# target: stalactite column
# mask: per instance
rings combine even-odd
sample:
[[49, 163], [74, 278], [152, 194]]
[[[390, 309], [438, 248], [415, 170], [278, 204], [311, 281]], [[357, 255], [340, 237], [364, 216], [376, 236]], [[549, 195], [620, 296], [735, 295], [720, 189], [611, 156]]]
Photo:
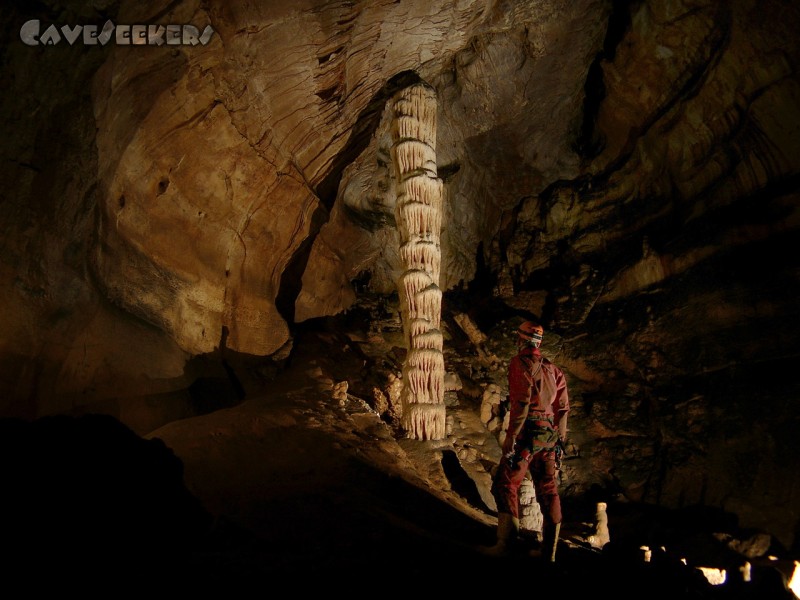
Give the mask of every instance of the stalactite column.
[[398, 281], [398, 287], [405, 339], [408, 351], [403, 369], [402, 424], [408, 437], [421, 440], [443, 439], [447, 433], [445, 424], [443, 339], [440, 327], [442, 294], [439, 284], [441, 255], [440, 238], [442, 211], [442, 180], [438, 178], [435, 152], [437, 101], [435, 92], [430, 86], [420, 83], [404, 89], [394, 97], [393, 137], [392, 156], [397, 184], [396, 220], [400, 235], [400, 255], [404, 271]]

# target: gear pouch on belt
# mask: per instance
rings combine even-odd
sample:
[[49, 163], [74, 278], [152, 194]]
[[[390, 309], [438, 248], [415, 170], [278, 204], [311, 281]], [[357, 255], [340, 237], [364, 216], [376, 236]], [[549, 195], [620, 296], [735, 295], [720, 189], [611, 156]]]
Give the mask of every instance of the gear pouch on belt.
[[533, 419], [529, 417], [524, 424], [523, 431], [524, 446], [529, 448], [533, 454], [541, 450], [554, 448], [559, 438], [559, 434], [553, 423], [552, 417], [545, 417]]

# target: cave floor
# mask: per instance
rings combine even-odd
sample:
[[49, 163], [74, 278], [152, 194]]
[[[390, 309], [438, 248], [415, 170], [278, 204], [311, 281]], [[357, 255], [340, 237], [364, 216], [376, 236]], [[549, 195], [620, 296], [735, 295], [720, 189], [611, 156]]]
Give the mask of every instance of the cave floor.
[[[555, 564], [529, 557], [524, 550], [507, 557], [487, 556], [483, 549], [493, 543], [496, 518], [487, 490], [489, 475], [467, 467], [456, 458], [468, 445], [497, 445], [475, 415], [476, 404], [456, 401], [447, 408], [460, 428], [442, 441], [407, 440], [381, 418], [363, 397], [351, 393], [341, 400], [332, 398], [332, 381], [322, 355], [298, 356], [279, 378], [238, 405], [191, 418], [171, 422], [146, 436], [161, 439], [183, 461], [186, 485], [215, 518], [211, 533], [184, 564], [185, 578], [202, 588], [278, 589], [289, 585], [301, 590], [337, 591], [359, 595], [392, 592], [396, 595], [416, 596], [436, 592], [477, 595], [501, 590], [533, 593], [536, 585], [568, 598], [610, 594], [618, 598], [794, 598], [785, 585], [788, 561], [753, 560], [753, 580], [745, 585], [732, 558], [691, 528], [704, 516], [668, 515], [625, 503], [608, 505], [611, 540], [602, 551], [588, 546], [584, 536], [591, 531], [594, 503], [565, 500], [561, 542]], [[653, 560], [644, 563], [641, 545], [658, 528], [671, 530], [676, 545], [671, 553], [653, 547]], [[728, 582], [712, 586], [697, 567], [726, 565]], [[688, 565], [679, 560], [688, 555]]]

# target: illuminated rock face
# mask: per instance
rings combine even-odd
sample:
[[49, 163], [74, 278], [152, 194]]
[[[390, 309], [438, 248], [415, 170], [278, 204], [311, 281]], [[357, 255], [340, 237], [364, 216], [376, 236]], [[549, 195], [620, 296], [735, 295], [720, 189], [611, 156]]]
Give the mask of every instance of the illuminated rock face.
[[400, 235], [400, 255], [405, 269], [398, 282], [398, 286], [405, 338], [408, 351], [403, 369], [402, 422], [408, 437], [421, 440], [442, 439], [446, 433], [444, 394], [444, 375], [443, 338], [440, 329], [442, 292], [439, 285], [441, 255], [440, 236], [442, 213], [442, 181], [437, 176], [436, 153], [436, 120], [437, 104], [435, 90], [424, 84], [417, 84], [401, 91], [394, 101], [393, 140], [392, 154], [397, 186], [396, 220]]
[[[737, 512], [742, 524], [781, 531], [788, 546], [797, 532], [796, 382], [792, 374], [799, 340], [797, 323], [800, 144], [800, 50], [786, 42], [800, 26], [800, 9], [782, 0], [637, 3], [533, 0], [486, 7], [483, 0], [382, 2], [183, 2], [121, 1], [118, 22], [144, 22], [169, 7], [169, 20], [216, 28], [209, 45], [193, 48], [40, 47], [36, 52], [13, 38], [0, 69], [10, 91], [0, 99], [6, 134], [0, 142], [4, 196], [0, 202], [0, 408], [3, 415], [35, 416], [98, 407], [148, 430], [163, 399], [184, 393], [197, 377], [190, 362], [218, 347], [226, 329], [229, 351], [270, 358], [290, 347], [297, 323], [347, 311], [365, 290], [390, 297], [406, 269], [438, 274], [443, 293], [476, 288], [474, 312], [486, 314], [480, 300], [540, 315], [548, 322], [548, 341], [572, 384], [571, 438], [582, 459], [566, 462], [574, 492], [611, 482], [629, 498], [676, 507], [701, 503]], [[376, 124], [394, 92], [386, 83], [410, 70], [432, 86], [438, 95], [435, 164], [447, 192], [440, 217], [420, 205], [407, 212], [412, 222], [441, 223], [440, 255], [425, 243], [399, 245], [390, 130]], [[104, 22], [92, 3], [70, 3], [73, 24]], [[0, 18], [10, 33], [32, 16], [17, 1]], [[436, 348], [437, 334], [425, 321], [409, 324], [422, 348]], [[409, 142], [405, 158], [426, 164], [433, 156], [422, 146]], [[485, 422], [494, 431], [499, 397], [487, 394]], [[491, 342], [501, 338], [488, 319], [479, 319]], [[421, 122], [408, 121], [409, 141], [419, 140]], [[754, 399], [769, 410], [752, 411]]]
[[[488, 11], [484, 2], [270, 2], [180, 3], [146, 0], [119, 3], [118, 13], [99, 16], [92, 4], [73, 7], [72, 23], [146, 22], [169, 6], [169, 20], [216, 30], [208, 45], [192, 47], [105, 48], [103, 54], [63, 43], [36, 53], [17, 39], [1, 68], [6, 80], [15, 82], [2, 98], [4, 187], [15, 192], [3, 199], [0, 303], [7, 308], [0, 316], [0, 404], [4, 414], [45, 415], [115, 398], [136, 408], [146, 396], [184, 391], [194, 378], [185, 365], [194, 357], [215, 352], [227, 330], [227, 350], [260, 357], [273, 356], [289, 346], [295, 324], [312, 318], [340, 314], [357, 300], [354, 282], [367, 273], [369, 291], [390, 295], [405, 261], [441, 273], [439, 285], [444, 292], [475, 275], [476, 247], [495, 236], [502, 213], [548, 182], [578, 175], [568, 136], [582, 105], [581, 92], [588, 62], [602, 42], [607, 7], [595, 0], [579, 0], [565, 13], [543, 0]], [[396, 75], [413, 71], [439, 92], [439, 163], [447, 167], [448, 188], [460, 201], [458, 211], [446, 206], [438, 217], [410, 207], [410, 219], [440, 218], [451, 225], [442, 233], [441, 254], [397, 243], [393, 182], [389, 145], [375, 126], [393, 91], [385, 87]], [[32, 17], [20, 3], [0, 17], [11, 32]], [[494, 184], [511, 163], [525, 176]], [[410, 144], [408, 159], [429, 161], [424, 148]], [[68, 83], [47, 77], [51, 72], [69, 72]]]
[[540, 506], [536, 497], [535, 489], [532, 480], [526, 477], [520, 485], [519, 494], [520, 530], [534, 532], [541, 538], [544, 523], [544, 519]]

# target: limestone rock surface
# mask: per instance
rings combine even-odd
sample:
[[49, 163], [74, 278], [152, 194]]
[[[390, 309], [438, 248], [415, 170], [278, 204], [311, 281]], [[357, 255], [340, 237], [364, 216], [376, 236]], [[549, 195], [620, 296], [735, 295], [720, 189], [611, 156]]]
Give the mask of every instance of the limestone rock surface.
[[[263, 385], [302, 351], [294, 339], [308, 328], [334, 329], [349, 313], [383, 315], [348, 342], [360, 369], [348, 390], [381, 390], [393, 415], [398, 390], [387, 382], [405, 352], [394, 322], [396, 285], [401, 269], [390, 162], [387, 100], [412, 81], [423, 81], [438, 94], [437, 171], [443, 183], [440, 280], [446, 368], [461, 379], [460, 402], [503, 390], [503, 364], [514, 352], [512, 331], [521, 318], [538, 317], [546, 324], [545, 353], [565, 370], [571, 389], [571, 456], [565, 464], [567, 496], [598, 490], [668, 507], [713, 506], [735, 513], [743, 525], [771, 531], [787, 547], [795, 542], [800, 502], [796, 358], [800, 353], [798, 230], [800, 223], [800, 47], [792, 41], [800, 25], [797, 3], [749, 0], [457, 2], [371, 2], [128, 1], [81, 3], [46, 0], [31, 8], [15, 2], [0, 7], [3, 40], [0, 162], [0, 415], [25, 417], [94, 411], [112, 413], [141, 432], [198, 412], [205, 399], [201, 383], [223, 379], [233, 398], [254, 381]], [[191, 23], [215, 28], [209, 44], [192, 46], [26, 46], [19, 40], [19, 24], [33, 17], [52, 23]], [[457, 314], [468, 315], [478, 347], [458, 326]], [[494, 400], [483, 409], [492, 429], [500, 426]], [[225, 407], [222, 395], [212, 393], [207, 411]]]

